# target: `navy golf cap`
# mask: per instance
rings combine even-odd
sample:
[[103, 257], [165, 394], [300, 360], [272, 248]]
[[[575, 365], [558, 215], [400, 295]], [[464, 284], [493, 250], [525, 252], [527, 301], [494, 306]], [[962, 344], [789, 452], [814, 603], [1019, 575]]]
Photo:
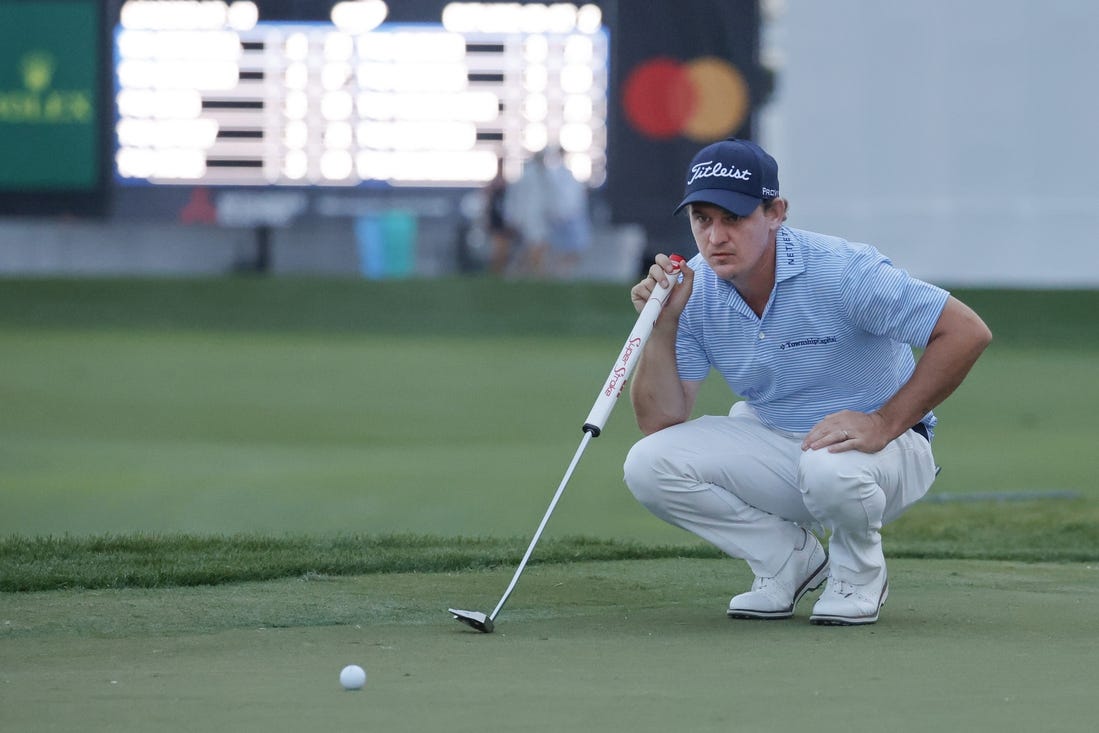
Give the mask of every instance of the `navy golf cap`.
[[685, 193], [684, 197], [673, 213], [677, 213], [690, 203], [706, 203], [719, 206], [739, 216], [748, 216], [765, 200], [777, 198], [779, 194], [778, 167], [774, 158], [752, 141], [730, 138], [709, 145], [696, 154], [687, 171]]

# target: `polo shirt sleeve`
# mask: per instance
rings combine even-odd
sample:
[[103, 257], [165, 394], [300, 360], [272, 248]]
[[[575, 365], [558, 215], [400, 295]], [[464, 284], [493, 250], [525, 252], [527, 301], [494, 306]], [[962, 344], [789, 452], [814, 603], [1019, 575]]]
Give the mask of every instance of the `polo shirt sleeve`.
[[679, 376], [681, 380], [692, 381], [702, 381], [708, 376], [710, 369], [710, 360], [699, 336], [700, 320], [699, 308], [698, 304], [703, 299], [692, 297], [684, 311], [681, 315], [676, 337], [676, 357]]
[[918, 348], [925, 347], [946, 303], [949, 293], [938, 287], [910, 276], [905, 270], [895, 267], [890, 260], [870, 246], [856, 246], [844, 271], [843, 306], [853, 323], [870, 333], [891, 338]]

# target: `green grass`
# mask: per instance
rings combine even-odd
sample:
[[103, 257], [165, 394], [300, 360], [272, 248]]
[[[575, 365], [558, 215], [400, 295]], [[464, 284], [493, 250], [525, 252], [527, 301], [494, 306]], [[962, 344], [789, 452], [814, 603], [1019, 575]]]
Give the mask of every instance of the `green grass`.
[[[987, 733], [1015, 731], [1091, 732], [1094, 728], [1094, 622], [1099, 605], [1096, 565], [908, 560], [891, 562], [893, 592], [879, 623], [867, 629], [811, 627], [804, 607], [789, 621], [736, 623], [723, 615], [728, 596], [751, 581], [743, 563], [695, 558], [562, 564], [530, 568], [491, 635], [478, 634], [448, 618], [446, 607], [484, 609], [497, 599], [512, 570], [298, 579], [201, 587], [0, 594], [0, 728], [12, 731], [347, 731], [615, 731], [785, 731], [922, 733], [930, 728]], [[344, 693], [337, 684], [338, 670], [348, 662], [365, 666], [369, 681], [361, 693]]]
[[[484, 337], [529, 334], [610, 338], [635, 320], [626, 285], [513, 281], [472, 278], [367, 282], [351, 279], [272, 278], [200, 279], [41, 279], [0, 279], [0, 328], [26, 329], [174, 331], [187, 330], [238, 333], [279, 333], [437, 335]], [[1099, 333], [1090, 326], [1099, 304], [1099, 290], [959, 290], [953, 293], [975, 308], [992, 328], [997, 343], [1014, 346], [1092, 350], [1099, 348]]]
[[[7, 280], [0, 283], [0, 404], [0, 496], [0, 537], [235, 536], [381, 537], [396, 534], [509, 540], [530, 536], [578, 443], [582, 421], [633, 317], [623, 286], [496, 282], [483, 279], [368, 283], [351, 280]], [[1056, 559], [1087, 559], [1092, 535], [1065, 528], [1093, 525], [1099, 503], [1099, 426], [1094, 419], [1099, 292], [974, 291], [958, 293], [985, 315], [997, 338], [963, 387], [941, 407], [935, 457], [945, 469], [932, 492], [1073, 491], [1082, 498], [1075, 504], [918, 506], [888, 531], [889, 551], [944, 556]], [[636, 503], [621, 484], [621, 460], [638, 433], [625, 403], [588, 449], [547, 532], [547, 538], [584, 537], [652, 545], [691, 545], [692, 538], [658, 522]], [[725, 412], [731, 397], [716, 379], [700, 395], [699, 412]], [[1019, 527], [1019, 517], [1041, 517], [1036, 527]]]
[[[1099, 292], [959, 292], [989, 321], [997, 339], [960, 391], [941, 407], [935, 458], [945, 469], [932, 492], [951, 496], [1018, 491], [1074, 492], [1076, 500], [920, 503], [885, 530], [892, 594], [879, 624], [861, 630], [812, 627], [804, 604], [791, 622], [733, 624], [722, 613], [728, 598], [752, 582], [746, 566], [651, 518], [621, 486], [621, 460], [638, 434], [625, 404], [589, 448], [493, 635], [480, 635], [448, 618], [447, 606], [489, 611], [498, 599], [581, 437], [580, 425], [633, 317], [624, 287], [455, 280], [372, 283], [298, 279], [182, 280], [0, 280], [0, 729], [7, 731], [292, 730], [603, 731], [858, 730], [1087, 731], [1094, 729], [1094, 622], [1099, 606], [1099, 460], [1095, 419]], [[363, 694], [342, 693], [335, 680], [340, 666], [363, 663], [371, 677]], [[699, 411], [725, 412], [731, 397], [714, 381], [701, 394]]]
[[[178, 535], [163, 536], [135, 535], [126, 536], [13, 538], [0, 542], [0, 591], [38, 591], [68, 588], [100, 589], [105, 588], [194, 586], [277, 579], [400, 573], [433, 573], [517, 566], [527, 543], [518, 538], [506, 539], [393, 535], [332, 537], [200, 536]], [[565, 537], [540, 543], [537, 564], [677, 557], [720, 557], [714, 550], [698, 545], [692, 547], [647, 545], [581, 537]]]
[[[528, 538], [482, 538], [411, 535], [376, 535], [310, 536], [137, 534], [121, 536], [10, 537], [0, 540], [0, 591], [39, 591], [72, 588], [88, 589], [209, 585], [288, 578], [327, 577], [398, 573], [434, 573], [516, 567], [529, 542]], [[1099, 562], [1099, 506], [1079, 500], [1066, 502], [1007, 502], [961, 506], [919, 506], [885, 530], [892, 558], [970, 559], [1037, 562]], [[675, 558], [721, 558], [721, 553], [706, 544], [657, 544], [567, 535], [540, 541], [532, 564]]]
[[232, 333], [277, 333], [439, 335], [470, 337], [513, 336], [526, 333], [562, 336], [589, 335], [602, 337], [634, 322], [627, 287], [582, 283], [576, 284], [472, 278], [368, 282], [350, 279], [279, 278], [275, 279], [104, 279], [26, 279], [0, 280], [0, 326], [35, 329], [126, 330], [150, 331], [187, 330]]

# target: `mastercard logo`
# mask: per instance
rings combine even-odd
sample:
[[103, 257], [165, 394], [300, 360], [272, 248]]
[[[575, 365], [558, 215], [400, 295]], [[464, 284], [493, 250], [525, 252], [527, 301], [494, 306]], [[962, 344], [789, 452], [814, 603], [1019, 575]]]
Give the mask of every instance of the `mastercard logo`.
[[664, 57], [653, 58], [635, 67], [628, 75], [623, 86], [623, 105], [626, 118], [632, 127], [644, 136], [655, 139], [668, 139], [681, 135], [698, 142], [708, 142], [727, 137], [736, 131], [746, 119], [750, 105], [748, 85], [741, 74], [728, 62], [717, 57], [707, 56], [683, 62]]

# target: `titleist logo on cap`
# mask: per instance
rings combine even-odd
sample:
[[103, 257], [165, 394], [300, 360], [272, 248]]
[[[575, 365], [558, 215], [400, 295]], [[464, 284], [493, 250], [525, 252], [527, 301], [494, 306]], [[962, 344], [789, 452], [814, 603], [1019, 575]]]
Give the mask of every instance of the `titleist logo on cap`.
[[691, 203], [703, 203], [719, 206], [739, 216], [748, 216], [759, 206], [761, 201], [778, 197], [779, 186], [777, 164], [771, 156], [752, 141], [730, 138], [709, 145], [697, 152], [685, 171], [687, 181], [683, 198], [675, 211], [679, 211]]
[[691, 175], [686, 185], [691, 186], [697, 179], [712, 177], [722, 177], [735, 179], [748, 181], [753, 173], [749, 170], [736, 168], [735, 166], [726, 166], [720, 162], [714, 163], [712, 160], [694, 164], [691, 169]]

